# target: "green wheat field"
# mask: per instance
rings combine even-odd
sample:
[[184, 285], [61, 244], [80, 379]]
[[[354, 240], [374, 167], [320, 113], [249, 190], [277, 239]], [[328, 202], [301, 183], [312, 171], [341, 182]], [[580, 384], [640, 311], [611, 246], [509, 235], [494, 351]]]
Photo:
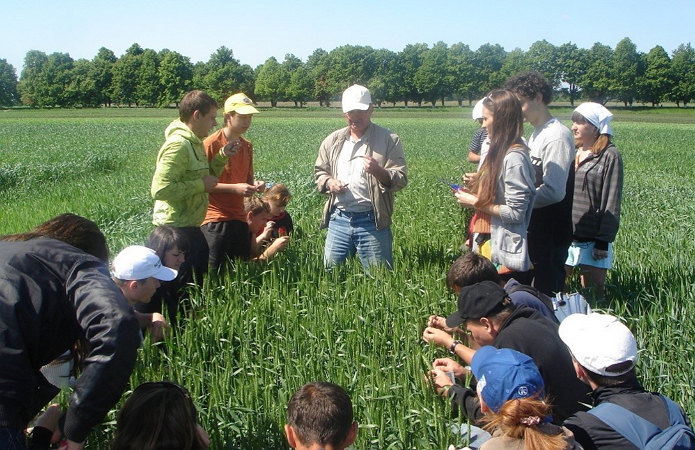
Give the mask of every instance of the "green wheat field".
[[[354, 449], [445, 449], [449, 444], [466, 445], [466, 441], [452, 434], [450, 406], [434, 394], [423, 377], [433, 359], [446, 353], [422, 342], [421, 334], [429, 314], [447, 314], [455, 309], [455, 300], [443, 282], [448, 267], [461, 253], [466, 215], [457, 205], [449, 189], [439, 178], [454, 182], [474, 167], [466, 162], [467, 149], [477, 124], [470, 119], [470, 108], [377, 109], [372, 120], [401, 135], [409, 168], [409, 185], [397, 195], [393, 229], [395, 270], [364, 273], [358, 261], [327, 273], [321, 265], [325, 231], [317, 228], [324, 198], [314, 190], [313, 165], [321, 139], [345, 123], [337, 109], [300, 111], [280, 108], [257, 115], [247, 136], [254, 144], [256, 178], [287, 184], [294, 196], [288, 207], [298, 228], [288, 249], [269, 264], [239, 264], [230, 276], [193, 292], [193, 312], [163, 345], [143, 344], [129, 389], [146, 380], [173, 380], [189, 388], [198, 407], [200, 423], [209, 431], [213, 449], [288, 449], [282, 429], [290, 395], [305, 382], [324, 379], [344, 386], [351, 395], [360, 429]], [[621, 227], [615, 245], [615, 267], [608, 275], [608, 300], [591, 306], [622, 316], [637, 337], [640, 353], [638, 372], [646, 388], [664, 393], [683, 405], [691, 419], [695, 413], [695, 320], [695, 224], [693, 147], [695, 143], [695, 110], [615, 110], [615, 142], [624, 158], [625, 180]], [[149, 186], [164, 129], [176, 115], [175, 110], [109, 109], [102, 110], [0, 111], [0, 235], [25, 231], [59, 213], [74, 212], [95, 221], [107, 236], [113, 256], [126, 245], [143, 243], [152, 228]], [[115, 428], [116, 408], [88, 437], [87, 449], [106, 449]], [[569, 125], [570, 107], [551, 111]]]

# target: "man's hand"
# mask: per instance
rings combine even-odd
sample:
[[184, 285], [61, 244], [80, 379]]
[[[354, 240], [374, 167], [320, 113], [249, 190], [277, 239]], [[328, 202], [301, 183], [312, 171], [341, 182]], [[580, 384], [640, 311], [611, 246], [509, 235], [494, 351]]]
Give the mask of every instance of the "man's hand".
[[449, 348], [454, 341], [454, 338], [449, 334], [445, 331], [431, 326], [426, 328], [423, 332], [423, 340], [426, 342], [431, 343], [444, 348]]
[[211, 192], [214, 187], [218, 184], [218, 178], [212, 175], [206, 175], [203, 179], [204, 184], [205, 188], [205, 192]]
[[210, 445], [210, 439], [208, 434], [204, 428], [200, 425], [196, 425], [196, 431], [201, 439], [202, 442], [205, 448], [208, 448]]
[[234, 140], [229, 142], [220, 150], [222, 154], [227, 157], [231, 157], [237, 154], [241, 148], [242, 144], [238, 138]]
[[237, 183], [232, 185], [233, 186], [234, 194], [246, 197], [249, 197], [255, 194], [257, 190], [255, 186], [245, 183]]
[[592, 252], [593, 259], [598, 260], [606, 259], [608, 256], [608, 250], [602, 250], [594, 248]]
[[463, 379], [469, 374], [469, 370], [467, 369], [457, 362], [449, 358], [439, 358], [434, 360], [432, 365], [433, 369], [437, 369], [441, 370], [445, 372], [452, 372], [456, 378]]
[[270, 246], [274, 251], [275, 252], [283, 250], [289, 245], [290, 237], [288, 236], [281, 236], [274, 240]]
[[362, 157], [363, 159], [363, 168], [365, 172], [371, 174], [378, 179], [381, 183], [386, 184], [390, 184], [390, 179], [388, 171], [381, 166], [377, 160], [370, 156], [366, 155]]
[[255, 180], [253, 186], [257, 192], [262, 193], [266, 190], [266, 185], [265, 181], [261, 180]]
[[432, 384], [436, 392], [444, 397], [447, 397], [448, 388], [454, 385], [450, 378], [448, 374], [444, 371], [438, 368], [436, 368], [429, 372]]
[[337, 194], [345, 192], [348, 188], [348, 184], [344, 183], [341, 181], [337, 179], [329, 179], [327, 183], [326, 184], [327, 187], [329, 192], [333, 194]]
[[431, 315], [428, 320], [428, 327], [433, 327], [445, 331], [450, 334], [460, 331], [458, 328], [451, 328], [446, 325], [446, 318], [439, 316]]
[[59, 441], [62, 435], [58, 427], [59, 420], [62, 415], [62, 412], [58, 404], [51, 404], [37, 419], [35, 423], [35, 427], [42, 427], [47, 429], [52, 432], [52, 436], [49, 443], [53, 444]]
[[265, 226], [260, 235], [258, 236], [257, 241], [259, 244], [268, 240], [271, 238], [275, 223], [274, 221], [268, 221]]
[[167, 322], [162, 314], [154, 312], [152, 316], [150, 324], [148, 327], [150, 331], [151, 338], [154, 342], [158, 342], [164, 339], [165, 334], [170, 328], [170, 326]]

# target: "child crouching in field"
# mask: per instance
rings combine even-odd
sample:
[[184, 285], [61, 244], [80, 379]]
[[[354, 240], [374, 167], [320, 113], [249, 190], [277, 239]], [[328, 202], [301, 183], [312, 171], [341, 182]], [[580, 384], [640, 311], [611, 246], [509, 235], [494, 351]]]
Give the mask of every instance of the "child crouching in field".
[[274, 222], [272, 237], [276, 238], [280, 236], [286, 236], [293, 232], [294, 228], [292, 219], [290, 215], [285, 209], [291, 197], [289, 190], [283, 183], [276, 183], [265, 191], [264, 199], [268, 204], [270, 208], [270, 216], [269, 221]]
[[332, 450], [343, 450], [353, 444], [356, 438], [358, 428], [358, 424], [353, 418], [353, 407], [350, 397], [342, 387], [329, 382], [312, 382], [301, 387], [298, 391], [294, 393], [288, 405], [287, 416], [287, 423], [284, 428], [289, 445], [294, 449], [303, 450], [317, 449]]
[[[286, 248], [289, 242], [289, 236], [280, 236], [275, 239], [271, 238], [275, 223], [269, 220], [271, 213], [271, 208], [268, 202], [258, 196], [254, 195], [249, 197], [244, 198], [244, 205], [246, 217], [246, 223], [248, 227], [248, 245], [241, 257], [243, 260], [269, 260], [273, 258], [277, 252]], [[264, 243], [271, 241], [267, 247], [263, 249]]]

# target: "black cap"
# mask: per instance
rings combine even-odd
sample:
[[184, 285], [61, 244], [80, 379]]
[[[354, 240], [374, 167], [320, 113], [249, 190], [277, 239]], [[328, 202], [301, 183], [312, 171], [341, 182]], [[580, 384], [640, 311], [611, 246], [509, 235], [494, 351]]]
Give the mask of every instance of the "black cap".
[[483, 317], [487, 317], [493, 312], [499, 312], [502, 308], [508, 296], [505, 290], [496, 283], [492, 281], [485, 281], [469, 286], [462, 288], [458, 298], [458, 311], [448, 316], [446, 320], [447, 327], [454, 327], [463, 323], [468, 319], [479, 319]]

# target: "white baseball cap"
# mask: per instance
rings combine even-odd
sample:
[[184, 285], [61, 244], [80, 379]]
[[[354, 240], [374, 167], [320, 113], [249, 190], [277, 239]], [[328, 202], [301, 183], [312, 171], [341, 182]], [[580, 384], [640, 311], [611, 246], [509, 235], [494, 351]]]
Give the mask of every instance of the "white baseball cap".
[[170, 281], [177, 277], [177, 271], [164, 266], [154, 250], [143, 246], [135, 245], [124, 248], [114, 259], [112, 265], [112, 271], [114, 278], [122, 280], [140, 280], [152, 277], [162, 281]]
[[[626, 373], [633, 368], [638, 356], [636, 342], [632, 332], [616, 317], [610, 315], [597, 313], [585, 314], [578, 313], [569, 316], [560, 323], [559, 330], [559, 336], [569, 349], [572, 355], [581, 366], [599, 375], [608, 376], [617, 376]], [[620, 372], [612, 372], [605, 369], [614, 365], [628, 361], [633, 363], [629, 368]]]
[[355, 84], [346, 89], [343, 93], [342, 98], [342, 111], [345, 113], [355, 110], [365, 111], [369, 109], [372, 101], [370, 92], [366, 87]]
[[483, 105], [484, 99], [480, 99], [475, 105], [472, 111], [472, 116], [473, 120], [483, 119]]

